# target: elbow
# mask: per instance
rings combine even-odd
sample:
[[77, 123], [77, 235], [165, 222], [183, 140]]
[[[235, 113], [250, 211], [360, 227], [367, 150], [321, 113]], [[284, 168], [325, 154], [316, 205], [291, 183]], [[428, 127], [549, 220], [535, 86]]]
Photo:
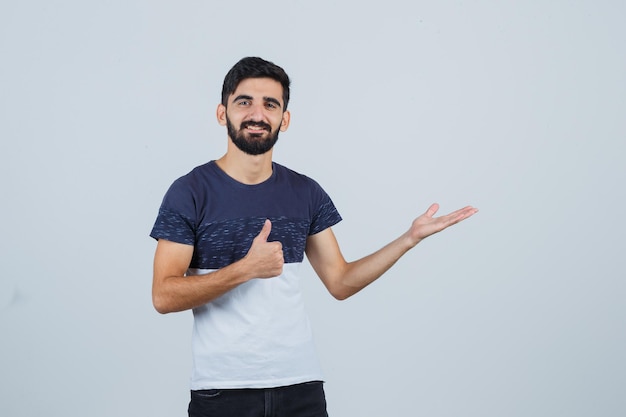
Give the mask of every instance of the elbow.
[[339, 301], [343, 301], [350, 297], [350, 295], [341, 293], [332, 293], [332, 295], [335, 299]]
[[336, 300], [341, 301], [345, 300], [351, 297], [360, 291], [368, 285], [355, 285], [349, 282], [334, 280], [336, 281], [327, 281], [326, 284], [327, 289], [329, 292]]
[[152, 302], [155, 309], [158, 313], [163, 314], [167, 314], [173, 312], [173, 311], [164, 298], [164, 297], [157, 294], [153, 294], [152, 298]]
[[159, 307], [155, 305], [155, 310], [159, 313], [163, 315], [167, 314], [171, 312], [170, 310]]
[[162, 315], [170, 313], [171, 311], [164, 306], [164, 305], [154, 302], [153, 301], [153, 305], [156, 311]]
[[340, 288], [330, 288], [328, 289], [330, 293], [335, 299], [339, 301], [343, 301], [347, 299], [355, 293], [351, 288], [347, 287], [342, 287]]
[[352, 286], [339, 279], [327, 279], [323, 281], [328, 291], [336, 300], [341, 301], [346, 300], [360, 290], [360, 288]]

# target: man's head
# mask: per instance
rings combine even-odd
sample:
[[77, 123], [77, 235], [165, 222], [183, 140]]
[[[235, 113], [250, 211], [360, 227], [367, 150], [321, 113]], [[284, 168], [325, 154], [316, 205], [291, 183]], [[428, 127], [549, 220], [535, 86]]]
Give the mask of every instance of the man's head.
[[257, 57], [246, 57], [237, 62], [230, 70], [225, 77], [222, 90], [222, 104], [228, 108], [228, 97], [234, 93], [241, 81], [250, 78], [270, 78], [280, 83], [282, 87], [283, 111], [287, 110], [290, 94], [290, 79], [283, 69], [273, 63]]
[[234, 145], [240, 150], [250, 155], [259, 155], [264, 154], [271, 150], [278, 139], [279, 132], [287, 129], [290, 119], [290, 113], [286, 109], [289, 98], [289, 78], [282, 68], [260, 58], [243, 58], [228, 73], [225, 78], [222, 93], [222, 103], [218, 105], [217, 114], [218, 122], [222, 125], [227, 127], [228, 135]]

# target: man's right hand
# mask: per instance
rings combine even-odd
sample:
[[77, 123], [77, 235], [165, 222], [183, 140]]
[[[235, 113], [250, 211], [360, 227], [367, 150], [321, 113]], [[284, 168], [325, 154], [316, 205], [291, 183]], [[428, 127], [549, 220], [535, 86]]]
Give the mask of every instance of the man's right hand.
[[194, 308], [207, 303], [251, 279], [258, 278], [269, 278], [278, 276], [282, 273], [284, 262], [281, 242], [267, 242], [272, 226], [270, 221], [266, 220], [262, 230], [254, 239], [246, 256], [239, 261], [227, 266], [204, 275], [185, 275], [192, 258], [194, 247], [190, 245], [182, 244], [160, 239], [158, 243], [155, 255], [153, 285], [153, 302], [156, 309], [162, 314]]
[[271, 231], [272, 225], [269, 219], [266, 219], [262, 229], [259, 234], [255, 237], [247, 254], [243, 260], [249, 267], [256, 278], [268, 278], [275, 277], [281, 274], [283, 270], [284, 260], [282, 247], [281, 243], [277, 241], [271, 242], [267, 240]]

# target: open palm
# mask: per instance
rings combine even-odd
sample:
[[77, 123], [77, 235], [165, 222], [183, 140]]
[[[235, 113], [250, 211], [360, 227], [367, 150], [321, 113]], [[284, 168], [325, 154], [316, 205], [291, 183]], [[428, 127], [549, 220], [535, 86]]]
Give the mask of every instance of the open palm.
[[413, 241], [417, 243], [425, 238], [441, 231], [470, 217], [478, 211], [475, 207], [468, 206], [443, 216], [437, 217], [433, 217], [439, 209], [439, 205], [434, 202], [425, 213], [421, 215], [413, 221], [409, 233]]

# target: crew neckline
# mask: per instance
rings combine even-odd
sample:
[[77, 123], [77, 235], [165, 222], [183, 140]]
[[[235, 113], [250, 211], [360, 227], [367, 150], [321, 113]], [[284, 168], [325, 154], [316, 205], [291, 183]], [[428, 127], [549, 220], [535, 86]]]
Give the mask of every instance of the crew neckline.
[[255, 184], [249, 184], [243, 183], [237, 180], [224, 171], [217, 163], [216, 160], [211, 160], [209, 163], [218, 174], [227, 181], [236, 186], [246, 188], [255, 188], [264, 186], [264, 185], [274, 181], [277, 175], [276, 171], [276, 163], [272, 161], [272, 172], [270, 176], [265, 180], [259, 183]]

